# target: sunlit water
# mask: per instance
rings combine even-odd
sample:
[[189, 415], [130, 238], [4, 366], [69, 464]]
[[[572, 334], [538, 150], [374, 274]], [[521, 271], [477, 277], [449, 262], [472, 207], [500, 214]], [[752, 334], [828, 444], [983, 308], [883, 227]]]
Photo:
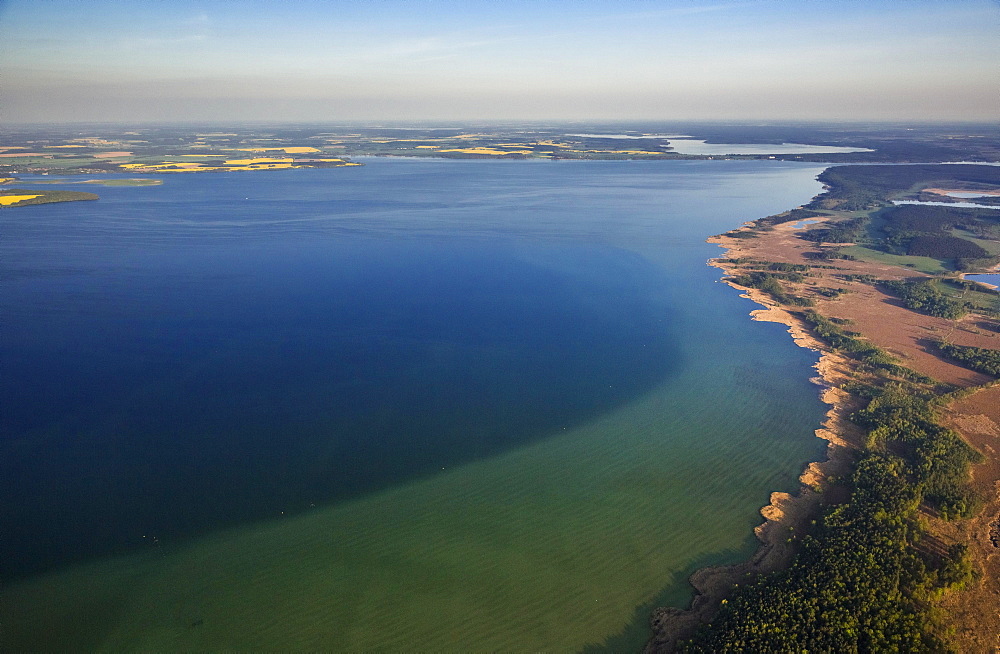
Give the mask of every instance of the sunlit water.
[[968, 274], [963, 277], [966, 279], [972, 281], [981, 282], [996, 288], [1000, 288], [1000, 274], [996, 273], [990, 274]]
[[742, 155], [795, 154], [822, 154], [868, 152], [873, 150], [864, 148], [791, 143], [769, 144], [742, 144], [708, 143], [704, 140], [692, 139], [679, 139], [675, 138], [669, 140], [669, 144], [675, 152], [680, 154], [697, 155]]
[[955, 208], [993, 209], [1000, 209], [1000, 206], [987, 205], [970, 202], [948, 202], [926, 201], [894, 201], [893, 204], [898, 205], [912, 205], [935, 206], [941, 206]]
[[504, 162], [375, 160], [354, 169], [165, 176], [162, 187], [100, 187], [101, 200], [3, 210], [0, 246], [3, 378], [2, 515], [5, 649], [144, 651], [220, 650], [576, 650], [591, 646], [632, 649], [642, 644], [652, 603], [685, 604], [691, 595], [685, 577], [698, 566], [741, 559], [753, 549], [751, 529], [771, 491], [794, 489], [802, 464], [823, 451], [813, 434], [823, 410], [808, 380], [816, 355], [793, 346], [781, 327], [747, 320], [753, 305], [719, 282], [705, 261], [719, 252], [704, 237], [800, 204], [818, 191], [818, 166], [776, 162]]

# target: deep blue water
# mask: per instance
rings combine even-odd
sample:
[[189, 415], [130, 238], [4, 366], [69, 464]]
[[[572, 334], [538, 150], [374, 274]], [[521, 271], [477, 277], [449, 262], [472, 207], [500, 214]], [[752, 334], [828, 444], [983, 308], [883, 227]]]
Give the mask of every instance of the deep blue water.
[[816, 167], [774, 162], [516, 162], [372, 161], [365, 168], [166, 176], [161, 187], [97, 187], [101, 200], [3, 210], [1, 250], [0, 431], [0, 528], [5, 550], [0, 572], [4, 579], [140, 546], [147, 532], [175, 539], [356, 496], [527, 443], [626, 403], [675, 373], [686, 361], [672, 317], [712, 273], [702, 264], [716, 249], [701, 243], [705, 236], [784, 207], [785, 197], [746, 198], [753, 185], [791, 180], [787, 195], [804, 201]]

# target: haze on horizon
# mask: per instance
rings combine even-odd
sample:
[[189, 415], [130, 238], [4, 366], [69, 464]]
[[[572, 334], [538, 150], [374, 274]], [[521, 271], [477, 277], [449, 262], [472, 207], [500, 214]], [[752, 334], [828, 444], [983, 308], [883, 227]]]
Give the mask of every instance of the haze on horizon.
[[144, 1], [0, 0], [0, 123], [44, 122], [539, 120], [737, 120], [994, 121], [1000, 118], [1000, 4], [995, 0], [750, 1], [577, 0], [484, 2], [480, 0], [339, 1], [203, 0]]

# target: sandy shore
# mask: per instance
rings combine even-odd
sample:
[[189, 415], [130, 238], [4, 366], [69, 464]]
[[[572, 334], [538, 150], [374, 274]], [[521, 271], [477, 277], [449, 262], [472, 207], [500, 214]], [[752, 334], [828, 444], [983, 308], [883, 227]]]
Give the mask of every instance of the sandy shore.
[[[662, 608], [655, 611], [651, 620], [655, 637], [647, 644], [646, 652], [671, 651], [678, 638], [683, 638], [702, 623], [710, 620], [733, 585], [752, 573], [769, 572], [788, 564], [793, 554], [794, 536], [819, 512], [821, 501], [836, 502], [843, 489], [831, 486], [827, 480], [850, 471], [853, 454], [863, 440], [863, 431], [846, 418], [859, 406], [839, 387], [850, 375], [855, 362], [826, 348], [797, 316], [776, 304], [767, 293], [726, 282], [763, 307], [750, 313], [753, 320], [783, 323], [797, 345], [821, 352], [815, 381], [823, 386], [821, 397], [830, 407], [816, 435], [828, 441], [826, 460], [809, 463], [800, 477], [801, 486], [797, 493], [772, 493], [769, 504], [760, 510], [765, 521], [754, 530], [762, 545], [750, 560], [737, 565], [708, 568], [695, 572], [689, 580], [697, 592], [689, 609]], [[986, 455], [986, 462], [974, 467], [974, 484], [986, 500], [985, 509], [974, 519], [950, 522], [929, 517], [931, 537], [945, 544], [966, 542], [981, 576], [979, 582], [962, 591], [947, 594], [937, 602], [959, 652], [996, 652], [1000, 639], [1000, 448], [1000, 384], [976, 392], [948, 406], [943, 421]], [[956, 344], [1000, 348], [1000, 333], [982, 327], [974, 315], [957, 322], [915, 313], [873, 287], [859, 282], [844, 282], [843, 276], [817, 271], [793, 290], [813, 298], [809, 288], [842, 289], [846, 292], [834, 299], [815, 297], [815, 308], [822, 316], [846, 318], [861, 336], [896, 356], [906, 366], [938, 380], [963, 388], [987, 385], [992, 379], [940, 358], [930, 342], [945, 335]], [[749, 239], [718, 236], [707, 240], [725, 249], [723, 256], [708, 262], [729, 276], [737, 273], [739, 267], [725, 260], [741, 258], [800, 264], [816, 264], [804, 254], [817, 248], [797, 237], [798, 230], [788, 222]], [[918, 276], [915, 271], [877, 263], [837, 260], [837, 272], [873, 275], [883, 279]]]
[[[861, 436], [860, 430], [845, 419], [855, 408], [849, 395], [837, 388], [848, 376], [849, 360], [830, 350], [810, 333], [805, 324], [793, 314], [777, 305], [762, 291], [743, 287], [727, 281], [745, 297], [764, 307], [750, 312], [751, 320], [784, 324], [796, 345], [819, 352], [820, 358], [816, 365], [817, 375], [813, 381], [822, 387], [820, 398], [830, 406], [815, 436], [827, 441], [826, 459], [810, 462], [799, 477], [800, 487], [796, 493], [772, 492], [769, 504], [759, 510], [765, 521], [753, 530], [761, 546], [750, 560], [734, 565], [703, 568], [692, 574], [689, 580], [696, 593], [689, 609], [661, 608], [655, 610], [650, 622], [655, 636], [647, 645], [646, 652], [671, 651], [679, 638], [683, 638], [699, 625], [708, 621], [735, 584], [750, 575], [774, 571], [788, 564], [795, 549], [788, 536], [801, 530], [817, 513], [827, 479], [844, 474], [850, 470], [853, 449]], [[708, 261], [710, 265], [721, 269], [727, 277], [736, 274], [736, 269], [722, 260], [744, 256], [739, 239], [718, 236], [707, 240], [727, 249], [721, 258]]]

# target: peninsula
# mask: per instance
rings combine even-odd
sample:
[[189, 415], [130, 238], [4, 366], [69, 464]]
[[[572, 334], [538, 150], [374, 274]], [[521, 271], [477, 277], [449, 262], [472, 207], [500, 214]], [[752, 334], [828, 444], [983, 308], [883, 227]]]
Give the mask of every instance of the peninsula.
[[43, 204], [87, 200], [97, 200], [98, 196], [92, 193], [69, 191], [30, 190], [13, 188], [1, 188], [0, 193], [0, 207], [17, 207]]
[[[756, 534], [764, 544], [753, 560], [741, 565], [699, 571], [690, 580], [699, 592], [690, 610], [658, 609], [648, 652], [922, 650], [995, 651], [1000, 631], [1000, 454], [996, 450], [1000, 429], [1000, 296], [996, 289], [964, 279], [964, 273], [990, 270], [1000, 262], [1000, 211], [990, 205], [1000, 187], [1000, 168], [993, 166], [834, 166], [819, 176], [828, 189], [805, 206], [747, 224], [710, 240], [727, 251], [711, 264], [724, 269], [729, 283], [766, 308], [753, 312], [754, 319], [786, 323], [797, 343], [823, 352], [818, 368], [831, 409], [819, 435], [829, 441], [828, 460], [807, 467], [798, 496], [775, 493]], [[981, 205], [954, 207], [955, 198], [982, 197]]]

